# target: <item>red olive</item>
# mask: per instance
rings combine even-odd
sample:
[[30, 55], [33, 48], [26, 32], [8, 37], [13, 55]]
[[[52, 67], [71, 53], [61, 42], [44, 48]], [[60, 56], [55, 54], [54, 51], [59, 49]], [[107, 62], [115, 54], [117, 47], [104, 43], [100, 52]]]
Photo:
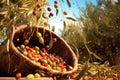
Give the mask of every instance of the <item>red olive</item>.
[[21, 78], [21, 73], [20, 72], [16, 74], [16, 78], [19, 79]]
[[58, 8], [58, 4], [54, 4], [54, 8], [58, 9], [56, 8]]
[[46, 9], [49, 11], [53, 10], [49, 7]]
[[58, 2], [56, 1], [54, 1], [54, 4], [58, 4]]
[[41, 7], [41, 4], [37, 4], [36, 7], [39, 8]]
[[35, 11], [33, 11], [33, 15], [36, 16], [37, 14], [37, 12]]
[[25, 39], [27, 40], [24, 40], [24, 44], [27, 45], [28, 45], [29, 41], [30, 40]]
[[54, 38], [52, 39], [53, 43], [57, 42], [57, 38]]
[[55, 15], [53, 13], [49, 13], [49, 17], [51, 17]]

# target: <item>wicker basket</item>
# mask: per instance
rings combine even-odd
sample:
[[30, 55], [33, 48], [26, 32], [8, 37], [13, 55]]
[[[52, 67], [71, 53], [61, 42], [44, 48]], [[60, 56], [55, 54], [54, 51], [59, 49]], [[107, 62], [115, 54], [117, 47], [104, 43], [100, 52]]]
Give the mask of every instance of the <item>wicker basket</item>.
[[[39, 27], [32, 27], [25, 25], [23, 25], [18, 27], [14, 30], [13, 31], [12, 35], [10, 39], [7, 39], [1, 44], [0, 49], [0, 76], [16, 76], [14, 75], [18, 72], [21, 72], [25, 74], [31, 73], [36, 71], [40, 73], [40, 72], [44, 72], [46, 76], [59, 75], [65, 75], [70, 74], [76, 71], [77, 69], [77, 62], [78, 64], [76, 56], [74, 52], [68, 44], [69, 43], [67, 43], [53, 32], [47, 29], [46, 29]], [[50, 37], [55, 38], [57, 38], [57, 42], [53, 44], [52, 48], [49, 51], [49, 53], [53, 53], [57, 55], [58, 56], [62, 57], [65, 62], [66, 62], [66, 64], [70, 65], [74, 68], [70, 71], [62, 72], [55, 70], [50, 69], [46, 67], [36, 64], [35, 62], [31, 60], [27, 57], [22, 54], [21, 53], [16, 47], [22, 44], [24, 39], [24, 35], [29, 32], [31, 31], [34, 32], [28, 35], [31, 36], [29, 44], [31, 45], [44, 46], [40, 44], [36, 36], [34, 36], [37, 29], [39, 33], [40, 31], [44, 37], [44, 41], [45, 45], [48, 45], [50, 42]], [[19, 43], [15, 40], [18, 38], [20, 38], [20, 42]], [[52, 37], [51, 35], [52, 33]], [[32, 31], [33, 30], [35, 31]]]

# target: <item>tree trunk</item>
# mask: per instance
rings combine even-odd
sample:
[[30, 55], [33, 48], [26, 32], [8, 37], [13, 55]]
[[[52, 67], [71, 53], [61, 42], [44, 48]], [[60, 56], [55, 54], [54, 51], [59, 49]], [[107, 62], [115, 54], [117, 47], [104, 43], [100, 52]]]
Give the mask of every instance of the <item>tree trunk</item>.
[[[112, 67], [114, 65], [119, 65], [120, 63], [120, 47], [116, 47], [116, 49], [115, 50], [111, 50], [111, 49], [107, 47], [105, 50], [105, 54], [107, 59]], [[114, 51], [114, 52], [113, 53], [113, 51]]]

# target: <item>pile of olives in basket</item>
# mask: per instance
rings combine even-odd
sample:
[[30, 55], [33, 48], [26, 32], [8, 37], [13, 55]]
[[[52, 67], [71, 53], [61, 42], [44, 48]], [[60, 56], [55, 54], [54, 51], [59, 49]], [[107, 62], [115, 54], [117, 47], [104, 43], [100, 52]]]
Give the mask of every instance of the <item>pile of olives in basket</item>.
[[[38, 46], [32, 45], [28, 45], [29, 41], [29, 40], [26, 39], [22, 42], [24, 43], [19, 46], [17, 46], [17, 49], [25, 56], [31, 60], [35, 62], [36, 62], [36, 64], [46, 67], [50, 69], [59, 71], [63, 72], [72, 70], [74, 68], [70, 65], [67, 65], [66, 62], [62, 59], [63, 58], [53, 54], [50, 54], [48, 51], [49, 45], [44, 45], [46, 46], [41, 48]], [[39, 43], [44, 43], [44, 40], [40, 32], [36, 33], [37, 38], [39, 39]], [[57, 40], [57, 38], [53, 38], [53, 39], [54, 44]]]

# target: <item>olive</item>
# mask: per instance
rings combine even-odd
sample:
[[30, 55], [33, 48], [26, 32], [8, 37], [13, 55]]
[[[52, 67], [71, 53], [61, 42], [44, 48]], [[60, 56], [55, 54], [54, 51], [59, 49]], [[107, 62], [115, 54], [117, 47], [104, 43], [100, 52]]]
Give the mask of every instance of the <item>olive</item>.
[[29, 41], [30, 40], [25, 39], [27, 40], [24, 40], [24, 44], [27, 45], [28, 45]]
[[28, 78], [34, 78], [36, 77], [32, 74], [29, 74], [25, 77]]
[[23, 55], [27, 56], [28, 53], [25, 51], [24, 50]]
[[73, 69], [73, 67], [69, 65], [68, 64], [68, 69], [69, 71]]
[[21, 73], [17, 73], [16, 76], [17, 79], [20, 79], [21, 77]]
[[36, 35], [38, 38], [42, 37], [42, 34], [39, 32], [37, 32]]
[[41, 36], [39, 39], [39, 42], [42, 44], [44, 44], [44, 40]]
[[40, 78], [41, 77], [39, 73], [36, 73], [34, 74], [35, 78]]

